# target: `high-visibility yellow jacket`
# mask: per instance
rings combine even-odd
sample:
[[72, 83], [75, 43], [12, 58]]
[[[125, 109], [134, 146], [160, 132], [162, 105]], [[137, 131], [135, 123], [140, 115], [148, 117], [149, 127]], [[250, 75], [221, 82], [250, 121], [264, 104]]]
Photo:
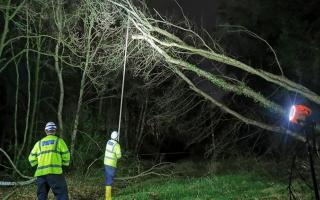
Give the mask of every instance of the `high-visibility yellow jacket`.
[[117, 167], [117, 160], [121, 158], [121, 148], [117, 141], [110, 139], [107, 143], [105, 153], [104, 164], [115, 168]]
[[68, 148], [63, 139], [53, 135], [48, 135], [36, 143], [33, 148], [28, 158], [32, 167], [38, 165], [35, 173], [35, 177], [50, 174], [62, 174], [62, 165], [69, 166], [70, 160], [70, 154]]

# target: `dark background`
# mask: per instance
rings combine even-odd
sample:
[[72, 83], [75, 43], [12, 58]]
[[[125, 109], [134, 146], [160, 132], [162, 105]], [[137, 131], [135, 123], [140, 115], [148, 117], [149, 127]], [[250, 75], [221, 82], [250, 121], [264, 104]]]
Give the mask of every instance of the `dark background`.
[[[253, 66], [276, 74], [280, 73], [273, 54], [265, 43], [256, 39], [234, 27], [241, 26], [253, 32], [268, 42], [274, 49], [277, 54], [283, 70], [286, 77], [309, 88], [316, 93], [320, 94], [320, 54], [319, 50], [320, 38], [320, 2], [316, 0], [304, 1], [300, 0], [290, 1], [281, 0], [277, 1], [265, 1], [243, 0], [231, 1], [215, 0], [178, 0], [181, 10], [175, 1], [169, 0], [148, 0], [147, 4], [154, 17], [158, 17], [153, 9], [157, 10], [164, 17], [173, 23], [185, 25], [183, 12], [190, 21], [191, 28], [206, 39], [210, 39], [203, 29], [207, 31], [222, 48], [224, 53]], [[191, 101], [193, 105], [200, 101], [201, 103], [181, 116], [176, 116], [174, 105], [178, 105], [181, 99], [178, 98], [164, 106], [159, 106], [162, 97], [166, 94], [171, 97], [178, 96], [176, 92], [169, 93], [170, 89], [177, 85], [177, 80], [173, 78], [169, 79], [164, 84], [150, 88], [144, 88], [144, 77], [138, 77], [129, 72], [127, 82], [126, 111], [129, 119], [124, 128], [130, 133], [124, 144], [126, 150], [137, 153], [184, 152], [202, 159], [214, 156], [208, 151], [212, 142], [211, 132], [215, 132], [222, 145], [217, 156], [221, 158], [240, 153], [250, 153], [261, 155], [275, 151], [277, 154], [282, 147], [285, 136], [274, 135], [254, 127], [243, 125], [234, 133], [227, 132], [239, 121], [225, 114], [217, 108], [206, 102], [202, 102], [202, 98], [196, 97]], [[121, 71], [113, 74], [111, 80], [107, 83], [109, 88], [114, 88], [107, 93], [115, 98], [109, 98], [103, 103], [102, 116], [97, 116], [98, 101], [83, 107], [80, 128], [87, 131], [96, 139], [103, 142], [108, 134], [117, 127], [117, 109], [119, 105], [120, 83]], [[44, 84], [41, 90], [41, 98], [47, 100], [39, 102], [39, 107], [37, 111], [36, 128], [33, 132], [32, 143], [43, 136], [43, 125], [50, 120], [57, 121], [56, 112], [59, 90], [52, 60], [45, 60], [41, 63], [44, 69], [40, 74]], [[15, 72], [12, 65], [7, 71], [0, 73], [0, 122], [1, 140], [0, 145], [11, 152], [13, 147], [13, 129], [15, 82]], [[282, 90], [262, 80], [227, 66], [221, 66], [224, 74], [245, 81], [249, 86], [286, 108], [295, 102], [308, 104], [315, 111], [313, 116], [318, 116], [318, 106], [293, 93]], [[201, 88], [213, 95], [219, 96], [220, 100], [239, 112], [255, 119], [279, 125], [284, 124], [279, 117], [275, 118], [272, 112], [260, 107], [244, 97], [235, 96], [216, 89], [204, 81]], [[64, 116], [66, 131], [70, 134], [72, 128], [81, 74], [78, 70], [66, 70], [64, 76], [66, 89], [65, 94]], [[24, 117], [26, 112], [27, 94], [26, 74], [25, 70], [21, 70], [21, 86], [19, 92], [19, 142], [21, 142], [24, 128]], [[146, 134], [145, 139], [140, 147], [136, 147], [136, 137], [139, 133], [139, 118], [147, 98], [149, 98], [144, 130]], [[190, 60], [200, 64], [206, 70], [214, 70], [219, 64], [191, 57]], [[17, 24], [10, 24], [9, 38], [17, 33], [16, 28]], [[91, 87], [84, 100], [88, 100], [97, 94]], [[0, 58], [9, 59], [11, 55], [8, 49]], [[209, 129], [210, 125], [219, 119], [219, 123], [214, 130]], [[79, 143], [87, 142], [88, 137], [79, 136]], [[48, 22], [48, 27], [45, 32], [50, 33], [55, 31]], [[84, 152], [85, 147], [78, 145], [76, 151]], [[185, 90], [188, 86], [181, 84], [177, 90]], [[190, 91], [181, 96], [185, 98], [194, 94]], [[48, 42], [47, 46], [51, 51], [54, 44]], [[21, 42], [15, 49], [22, 47], [25, 41]], [[1, 13], [0, 26], [3, 24], [3, 14]], [[89, 162], [93, 155], [84, 162]], [[67, 143], [70, 137], [66, 135]], [[177, 33], [183, 38], [183, 34]], [[203, 137], [198, 140], [199, 135]], [[27, 149], [25, 155], [29, 154]]]

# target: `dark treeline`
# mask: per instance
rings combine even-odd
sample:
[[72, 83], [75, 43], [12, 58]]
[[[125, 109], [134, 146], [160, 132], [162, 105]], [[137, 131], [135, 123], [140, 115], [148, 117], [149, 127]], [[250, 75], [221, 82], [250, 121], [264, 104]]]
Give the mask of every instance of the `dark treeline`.
[[[1, 139], [0, 146], [7, 151], [18, 164], [28, 163], [26, 158], [34, 142], [44, 136], [43, 128], [46, 122], [54, 121], [58, 124], [60, 136], [64, 138], [71, 147], [72, 154], [77, 156], [77, 164], [88, 164], [103, 154], [105, 143], [111, 131], [117, 129], [120, 103], [122, 69], [124, 58], [126, 23], [118, 11], [107, 4], [87, 1], [18, 1], [6, 0], [0, 2], [0, 123]], [[151, 59], [154, 53], [141, 44], [128, 46], [128, 68], [126, 77], [120, 142], [127, 153], [187, 152], [202, 158], [218, 158], [247, 153], [261, 154], [269, 153], [273, 156], [286, 137], [268, 134], [263, 130], [246, 124], [220, 110], [189, 89], [189, 86], [167, 68], [161, 68], [163, 60]], [[261, 2], [243, 0], [239, 1], [217, 1], [213, 7], [214, 15], [203, 14], [188, 7], [187, 1], [178, 1], [191, 21], [183, 24], [200, 32], [199, 19], [212, 37], [219, 43], [221, 51], [249, 64], [277, 74], [283, 73], [294, 81], [307, 87], [319, 94], [319, 64], [320, 20], [317, 14], [320, 7], [318, 1], [287, 1]], [[260, 79], [216, 63], [190, 56], [186, 58], [204, 66], [208, 70], [214, 68], [229, 78], [239, 79], [266, 96], [284, 107], [288, 107], [294, 98], [294, 93], [287, 92], [265, 83]], [[273, 113], [241, 97], [211, 86], [200, 78], [193, 77], [203, 89], [229, 106], [253, 118], [275, 123], [279, 119], [272, 119]], [[163, 13], [167, 19], [177, 15], [183, 19], [179, 7]], [[273, 47], [281, 65], [280, 70], [273, 53], [263, 39]], [[177, 32], [178, 36], [188, 41], [188, 35]], [[150, 7], [160, 8], [161, 13], [163, 9], [156, 4], [150, 3]], [[298, 96], [299, 103], [311, 103], [301, 98]], [[212, 40], [204, 31], [202, 35], [205, 39]], [[180, 23], [179, 18], [173, 18], [171, 22]], [[0, 163], [7, 162], [1, 154]], [[163, 159], [159, 153], [153, 159]]]

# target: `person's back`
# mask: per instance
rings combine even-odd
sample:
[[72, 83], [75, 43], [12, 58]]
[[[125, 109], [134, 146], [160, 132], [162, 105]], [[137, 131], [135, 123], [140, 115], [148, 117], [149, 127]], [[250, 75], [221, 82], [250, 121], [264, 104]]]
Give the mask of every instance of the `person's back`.
[[118, 142], [118, 133], [115, 131], [113, 131], [111, 135], [111, 139], [107, 141], [105, 155], [104, 159], [105, 171], [105, 175], [106, 181], [105, 179], [106, 192], [105, 196], [106, 200], [111, 200], [112, 198], [111, 191], [112, 189], [113, 179], [116, 173], [117, 164], [117, 160], [121, 158], [121, 148]]
[[50, 189], [51, 188], [54, 194], [58, 200], [68, 200], [68, 191], [66, 182], [63, 173], [62, 166], [68, 166], [70, 161], [70, 154], [68, 149], [64, 141], [60, 138], [54, 135], [56, 131], [56, 125], [52, 122], [48, 122], [45, 129], [47, 136], [43, 138], [35, 144], [29, 156], [29, 161], [32, 167], [38, 165], [35, 174], [37, 178], [37, 187], [38, 185], [37, 195], [39, 200], [46, 200]]

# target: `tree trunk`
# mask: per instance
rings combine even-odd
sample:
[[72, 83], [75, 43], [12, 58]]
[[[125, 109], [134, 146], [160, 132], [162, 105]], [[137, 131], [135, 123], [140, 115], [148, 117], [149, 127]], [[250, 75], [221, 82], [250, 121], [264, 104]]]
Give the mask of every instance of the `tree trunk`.
[[[35, 128], [34, 127], [36, 121], [37, 121], [36, 117], [36, 113], [38, 106], [37, 107], [38, 103], [39, 80], [39, 76], [41, 57], [41, 53], [40, 55], [41, 49], [42, 41], [40, 37], [38, 37], [36, 42], [37, 48], [38, 54], [37, 52], [37, 57], [34, 74], [34, 89], [33, 93], [34, 99], [33, 97], [33, 102], [30, 126], [29, 133], [28, 147], [30, 147], [31, 143]], [[39, 23], [39, 29], [40, 31], [41, 24], [41, 20]]]
[[127, 102], [128, 101], [124, 100], [124, 122], [125, 126], [124, 127], [125, 131], [124, 129], [125, 141], [125, 146], [128, 151], [129, 148], [129, 138], [128, 133], [129, 129], [128, 131], [129, 125], [129, 115]]
[[[10, 44], [8, 43], [6, 43], [7, 33], [8, 35], [9, 29], [9, 23], [22, 8], [23, 4], [24, 6], [25, 1], [24, 1], [17, 6], [15, 7], [11, 6], [11, 0], [8, 0], [5, 11], [3, 15], [4, 15], [4, 19], [3, 30], [1, 35], [0, 44], [0, 62], [1, 64], [1, 59], [3, 51], [6, 45]], [[0, 69], [0, 73], [6, 68], [5, 66], [1, 68]], [[10, 11], [13, 7], [14, 9], [11, 15], [10, 16]]]
[[[18, 106], [19, 92], [20, 82], [19, 65], [20, 62], [21, 56], [18, 62], [16, 62], [16, 58], [14, 61], [16, 73], [16, 86], [15, 99], [15, 103], [14, 120], [14, 133], [15, 137], [14, 148], [14, 159], [16, 162], [18, 150], [18, 131], [17, 127], [18, 113]], [[13, 46], [12, 48], [12, 53], [13, 51]]]
[[27, 31], [26, 36], [27, 34], [26, 51], [26, 60], [27, 76], [28, 80], [27, 91], [28, 95], [27, 104], [27, 110], [25, 118], [25, 127], [23, 139], [23, 142], [17, 157], [17, 159], [19, 159], [26, 145], [27, 133], [28, 133], [29, 125], [30, 112], [31, 100], [31, 79], [30, 68], [29, 63], [30, 65], [29, 58], [29, 50], [30, 46], [29, 31], [29, 14], [27, 9], [26, 15], [27, 14], [26, 19], [27, 17]]
[[148, 103], [148, 96], [146, 100], [145, 99], [145, 104], [146, 105], [142, 106], [141, 111], [141, 117], [139, 121], [139, 129], [137, 133], [138, 133], [138, 138], [136, 142], [136, 145], [135, 152], [138, 153], [141, 147], [143, 141], [144, 135], [144, 131], [146, 115], [147, 111]]
[[75, 116], [74, 124], [71, 141], [71, 155], [73, 159], [73, 157], [75, 148], [75, 144], [78, 128], [79, 123], [80, 113], [81, 108], [83, 99], [83, 95], [85, 87], [86, 79], [86, 74], [91, 60], [91, 56], [90, 52], [91, 48], [91, 42], [92, 30], [94, 23], [94, 18], [91, 16], [89, 16], [89, 26], [87, 38], [86, 57], [85, 66], [83, 71], [81, 80], [79, 96], [78, 101], [77, 108]]
[[60, 0], [56, 1], [58, 2], [54, 11], [54, 16], [56, 27], [58, 31], [58, 35], [57, 42], [55, 48], [54, 60], [55, 62], [55, 71], [56, 71], [59, 84], [60, 91], [59, 96], [59, 100], [57, 116], [58, 120], [58, 125], [60, 136], [62, 139], [63, 137], [63, 121], [62, 116], [64, 100], [64, 90], [63, 75], [62, 70], [63, 72], [63, 67], [59, 65], [59, 52], [61, 41], [62, 33], [64, 26], [64, 14], [62, 11], [62, 6], [63, 2]]
[[102, 95], [99, 95], [99, 103], [98, 116], [98, 120], [101, 120], [102, 118], [103, 107], [104, 99]]
[[4, 47], [4, 45], [6, 38], [7, 34], [9, 31], [9, 25], [10, 17], [9, 12], [10, 8], [11, 0], [8, 0], [8, 3], [7, 3], [5, 12], [4, 17], [4, 21], [3, 30], [1, 35], [0, 46], [0, 58], [1, 58]]
[[58, 120], [60, 137], [63, 138], [63, 121], [62, 116], [64, 97], [64, 88], [62, 70], [63, 72], [62, 65], [60, 69], [59, 64], [59, 50], [61, 37], [59, 32], [58, 40], [55, 49], [55, 58], [54, 56], [55, 62], [55, 69], [58, 77], [60, 92], [59, 96], [59, 100], [57, 116]]

